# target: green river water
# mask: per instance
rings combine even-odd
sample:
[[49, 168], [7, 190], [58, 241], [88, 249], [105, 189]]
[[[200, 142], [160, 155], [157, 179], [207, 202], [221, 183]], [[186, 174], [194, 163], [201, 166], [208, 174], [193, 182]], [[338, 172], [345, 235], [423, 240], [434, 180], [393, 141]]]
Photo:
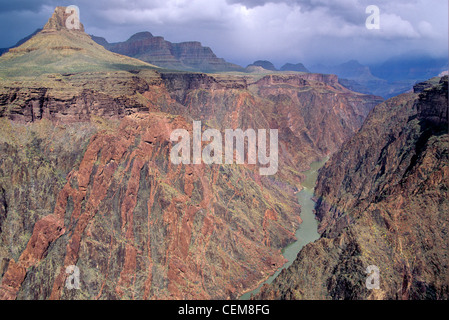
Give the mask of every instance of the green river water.
[[284, 256], [288, 261], [271, 276], [254, 290], [247, 292], [239, 298], [242, 300], [248, 300], [253, 295], [258, 293], [263, 284], [272, 282], [284, 268], [288, 268], [292, 264], [300, 250], [307, 244], [318, 239], [319, 235], [317, 231], [318, 222], [315, 218], [314, 211], [315, 203], [312, 199], [319, 169], [324, 165], [328, 158], [326, 158], [321, 161], [315, 162], [311, 164], [311, 168], [303, 173], [306, 177], [302, 184], [303, 188], [297, 195], [299, 203], [301, 207], [301, 213], [300, 215], [302, 222], [297, 230], [295, 235], [298, 240], [284, 248], [282, 252]]

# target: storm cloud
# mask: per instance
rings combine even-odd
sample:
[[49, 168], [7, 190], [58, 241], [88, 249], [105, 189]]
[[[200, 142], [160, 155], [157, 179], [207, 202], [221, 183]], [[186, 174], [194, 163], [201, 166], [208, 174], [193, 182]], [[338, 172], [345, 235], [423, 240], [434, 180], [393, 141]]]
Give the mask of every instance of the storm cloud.
[[[136, 32], [149, 31], [172, 42], [199, 41], [212, 48], [217, 55], [229, 61], [245, 66], [255, 60], [264, 59], [274, 62], [278, 67], [286, 62], [311, 64], [318, 63], [337, 63], [355, 59], [363, 63], [372, 63], [385, 60], [396, 55], [413, 52], [419, 52], [441, 57], [447, 55], [448, 39], [448, 2], [443, 0], [338, 0], [297, 0], [293, 1], [277, 0], [267, 1], [245, 0], [116, 0], [42, 1], [28, 0], [2, 1], [0, 5], [0, 47], [9, 47], [38, 28], [44, 25], [57, 5], [76, 5], [80, 8], [81, 18], [87, 33], [105, 37], [109, 42], [124, 41]], [[365, 26], [365, 21], [369, 14], [365, 12], [367, 5], [377, 5], [380, 10], [380, 30], [368, 30]]]

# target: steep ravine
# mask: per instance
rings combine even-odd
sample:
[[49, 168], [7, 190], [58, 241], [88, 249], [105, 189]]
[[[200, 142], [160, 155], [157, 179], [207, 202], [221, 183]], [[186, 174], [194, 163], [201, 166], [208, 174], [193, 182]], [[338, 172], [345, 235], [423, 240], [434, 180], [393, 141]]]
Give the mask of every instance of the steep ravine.
[[[100, 299], [184, 298], [207, 299], [237, 298], [251, 286], [276, 270], [284, 262], [280, 249], [291, 243], [298, 224], [297, 206], [293, 192], [300, 181], [300, 173], [310, 162], [335, 149], [357, 129], [367, 112], [380, 99], [352, 93], [325, 79], [294, 76], [262, 79], [245, 87], [242, 80], [215, 78], [209, 75], [185, 74], [165, 76], [151, 71], [78, 74], [46, 78], [50, 90], [32, 91], [42, 84], [30, 81], [20, 88], [10, 80], [2, 89], [3, 121], [23, 130], [43, 123], [69, 129], [79, 124], [116, 121], [113, 127], [106, 123], [90, 142], [86, 140], [87, 151], [72, 151], [70, 136], [61, 141], [72, 152], [77, 152], [80, 158], [62, 176], [57, 189], [43, 191], [40, 184], [35, 187], [45, 200], [37, 214], [27, 214], [27, 199], [20, 190], [22, 185], [8, 184], [7, 179], [18, 180], [21, 168], [27, 166], [31, 144], [3, 144], [7, 151], [0, 158], [15, 158], [17, 152], [24, 152], [27, 157], [17, 165], [18, 174], [5, 167], [5, 179], [0, 197], [7, 205], [7, 213], [0, 209], [2, 233], [9, 236], [0, 245], [2, 251], [1, 274], [3, 299], [25, 298]], [[174, 120], [182, 127], [191, 128], [192, 119], [202, 120], [204, 128], [214, 126], [220, 128], [280, 128], [280, 167], [276, 177], [260, 177], [252, 167], [181, 169], [182, 176], [174, 180], [175, 170], [168, 165], [167, 155], [170, 148], [167, 135], [155, 142], [151, 139], [142, 140], [143, 123], [149, 125], [148, 130], [158, 130]], [[64, 279], [63, 267], [75, 262], [85, 276], [82, 281], [83, 291], [66, 292], [62, 284]], [[141, 201], [154, 193], [154, 201], [151, 207]], [[129, 229], [128, 225], [149, 225], [146, 215], [150, 215], [150, 227]], [[155, 151], [147, 157], [142, 155], [151, 145]], [[323, 131], [315, 130], [323, 121], [326, 125]], [[78, 87], [90, 87], [92, 91], [78, 91]], [[20, 177], [27, 186], [31, 177]], [[154, 167], [151, 163], [156, 163], [158, 174], [153, 175]], [[5, 137], [18, 135], [13, 129]], [[38, 238], [44, 230], [49, 238]], [[112, 154], [111, 148], [125, 151]], [[98, 211], [86, 206], [92, 202]], [[80, 162], [86, 170], [79, 171]], [[154, 120], [147, 122], [148, 114]], [[43, 138], [45, 145], [52, 143]]]
[[309, 243], [319, 239], [318, 226], [314, 211], [315, 207], [314, 194], [314, 190], [319, 169], [325, 164], [329, 157], [327, 157], [320, 161], [312, 163], [309, 170], [303, 172], [304, 178], [301, 184], [302, 188], [297, 194], [298, 202], [301, 209], [300, 219], [301, 217], [301, 223], [295, 234], [297, 240], [286, 247], [282, 251], [284, 257], [287, 261], [272, 275], [253, 290], [246, 293], [239, 298], [242, 300], [249, 300], [253, 295], [257, 295], [263, 285], [272, 283], [281, 272], [284, 269], [288, 268], [293, 262], [302, 248]]

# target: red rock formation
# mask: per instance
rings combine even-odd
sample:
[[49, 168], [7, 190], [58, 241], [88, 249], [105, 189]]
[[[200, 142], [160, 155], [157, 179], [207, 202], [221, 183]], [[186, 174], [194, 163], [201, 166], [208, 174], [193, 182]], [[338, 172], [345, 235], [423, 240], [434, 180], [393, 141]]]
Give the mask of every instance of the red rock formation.
[[[68, 298], [70, 293], [64, 286], [67, 276], [65, 269], [71, 265], [78, 265], [81, 271], [81, 284], [85, 289], [81, 291], [91, 297], [136, 299], [147, 298], [218, 298], [235, 297], [250, 286], [260, 272], [269, 273], [283, 263], [278, 244], [292, 239], [292, 233], [288, 231], [293, 222], [293, 211], [287, 212], [275, 205], [272, 188], [267, 185], [263, 192], [257, 189], [252, 195], [245, 190], [252, 184], [250, 171], [216, 166], [174, 166], [169, 162], [170, 134], [174, 128], [192, 128], [182, 117], [173, 118], [163, 114], [137, 115], [123, 119], [117, 131], [112, 133], [99, 133], [92, 138], [78, 169], [71, 172], [67, 183], [59, 193], [53, 214], [44, 217], [36, 222], [30, 239], [18, 262], [11, 261], [4, 275], [0, 291], [3, 299], [14, 299], [22, 287], [21, 295], [31, 294], [23, 283], [27, 272], [40, 268], [42, 259], [50, 260], [57, 256], [63, 256], [62, 263], [53, 275], [43, 271], [42, 277], [27, 280], [40, 282], [45, 278], [52, 279], [50, 295], [40, 297], [55, 299]], [[258, 212], [263, 208], [273, 216], [277, 210], [284, 217], [276, 221], [286, 230], [281, 232], [270, 225], [260, 228], [266, 219]], [[223, 175], [218, 172], [223, 171], [233, 180], [243, 174], [246, 178], [230, 188]], [[246, 217], [240, 206], [248, 206], [242, 197], [248, 196], [256, 200], [254, 206], [247, 207]], [[262, 238], [267, 244], [261, 247]], [[292, 198], [289, 205], [295, 207]], [[238, 258], [239, 264], [233, 263]], [[68, 209], [69, 201], [72, 209]]]
[[[211, 299], [236, 298], [265, 278], [284, 262], [280, 249], [294, 240], [299, 211], [294, 194], [295, 187], [300, 181], [300, 172], [312, 162], [334, 151], [358, 129], [366, 115], [379, 98], [350, 92], [339, 85], [335, 77], [319, 75], [271, 76], [265, 77], [171, 73], [156, 71], [147, 64], [108, 52], [94, 43], [84, 34], [51, 27], [52, 31], [39, 33], [18, 49], [34, 48], [29, 52], [21, 52], [22, 58], [36, 63], [30, 70], [40, 72], [38, 78], [6, 76], [0, 87], [1, 154], [0, 209], [1, 299]], [[182, 128], [192, 131], [192, 120], [202, 120], [205, 128], [280, 129], [280, 171], [275, 177], [260, 177], [256, 165], [174, 165], [168, 160], [172, 144], [169, 138], [172, 130]], [[65, 73], [42, 71], [35, 55], [45, 51], [51, 38], [82, 50], [56, 49], [47, 57], [59, 62], [61, 51], [68, 55], [88, 68], [96, 67], [95, 71], [77, 70]], [[16, 52], [0, 57], [1, 71], [16, 75], [24, 71]], [[65, 286], [66, 268], [72, 264], [80, 268], [81, 290], [68, 290]], [[58, 26], [62, 21], [59, 8], [49, 24]], [[117, 63], [124, 68], [116, 71]]]
[[[230, 80], [201, 75], [145, 74], [122, 72], [99, 81], [100, 73], [91, 80], [88, 75], [81, 81], [92, 86], [92, 93], [65, 101], [60, 98], [68, 95], [63, 91], [37, 90], [38, 97], [29, 96], [25, 89], [9, 89], [3, 96], [4, 103], [18, 102], [10, 119], [35, 121], [46, 118], [68, 124], [74, 121], [94, 119], [95, 114], [121, 119], [122, 125], [113, 134], [98, 134], [91, 140], [78, 169], [72, 172], [56, 203], [54, 215], [66, 220], [64, 238], [53, 238], [43, 248], [58, 247], [47, 256], [43, 265], [54, 263], [59, 266], [57, 270], [41, 273], [53, 281], [51, 287], [36, 295], [41, 298], [68, 298], [74, 296], [64, 288], [66, 266], [77, 265], [87, 277], [84, 284], [90, 289], [82, 294], [98, 298], [220, 298], [237, 297], [282, 263], [282, 258], [278, 250], [291, 241], [297, 221], [291, 184], [298, 181], [297, 175], [292, 175], [289, 168], [306, 168], [311, 161], [333, 150], [353, 132], [376, 98], [354, 94], [335, 86], [300, 78], [277, 79], [276, 84], [239, 82], [235, 89]], [[168, 128], [191, 128], [190, 120], [170, 122], [172, 117], [151, 113], [151, 118], [135, 113], [130, 119], [125, 114], [139, 110], [169, 111], [209, 122], [219, 128], [285, 128], [281, 133], [281, 162], [287, 164], [281, 167], [279, 180], [258, 177], [255, 166], [234, 170], [193, 166], [182, 169], [173, 167], [168, 161]], [[123, 82], [113, 87], [115, 91], [98, 94], [96, 87], [107, 87], [120, 76]], [[321, 130], [322, 114], [327, 114], [328, 137], [317, 130]], [[116, 92], [130, 93], [114, 107]], [[5, 272], [5, 280], [19, 272], [12, 266]], [[39, 260], [26, 267], [27, 273], [40, 268]], [[23, 289], [15, 288], [21, 298], [33, 294]], [[99, 222], [105, 219], [117, 222], [106, 224], [108, 230]], [[37, 284], [43, 279], [36, 276], [27, 279]], [[143, 206], [140, 191], [149, 202]], [[19, 277], [13, 282], [17, 285], [25, 281]], [[257, 191], [255, 195], [248, 194], [255, 186]], [[72, 75], [67, 80], [80, 81]], [[346, 119], [345, 128], [341, 129], [342, 120]], [[201, 228], [196, 224], [198, 219], [203, 222]], [[248, 88], [255, 88], [257, 93], [251, 93]], [[136, 223], [136, 209], [140, 217]], [[70, 203], [74, 210], [67, 211]], [[189, 249], [193, 242], [195, 250]]]

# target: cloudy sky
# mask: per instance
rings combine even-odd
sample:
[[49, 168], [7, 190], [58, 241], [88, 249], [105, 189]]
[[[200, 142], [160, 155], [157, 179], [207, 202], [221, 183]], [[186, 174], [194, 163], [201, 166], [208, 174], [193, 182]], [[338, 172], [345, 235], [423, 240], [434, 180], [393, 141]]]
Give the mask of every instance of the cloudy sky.
[[[43, 26], [51, 15], [55, 6], [77, 5], [80, 10], [80, 17], [87, 33], [105, 37], [109, 42], [124, 41], [136, 32], [147, 31], [173, 42], [196, 40], [209, 47], [220, 57], [244, 66], [258, 59], [271, 60], [278, 68], [286, 62], [302, 62], [309, 66], [316, 63], [331, 64], [356, 59], [363, 63], [375, 63], [400, 54], [421, 52], [438, 57], [448, 56], [448, 0], [270, 0], [93, 0], [41, 0], [0, 0], [0, 47], [9, 47], [38, 28]], [[380, 29], [366, 29], [365, 22], [369, 15], [365, 9], [370, 5], [376, 5], [380, 11]]]

